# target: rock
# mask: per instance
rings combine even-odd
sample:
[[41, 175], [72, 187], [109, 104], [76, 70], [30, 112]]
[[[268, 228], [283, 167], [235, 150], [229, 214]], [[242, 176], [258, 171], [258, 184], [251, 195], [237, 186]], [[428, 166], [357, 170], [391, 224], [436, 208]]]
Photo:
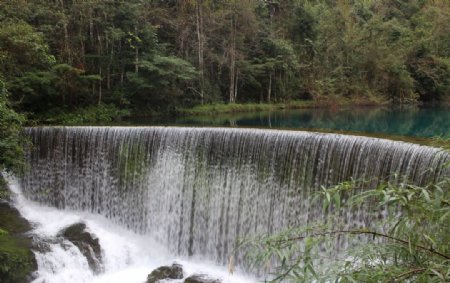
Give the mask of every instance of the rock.
[[57, 235], [63, 237], [74, 244], [86, 258], [88, 262], [89, 268], [96, 273], [102, 272], [102, 260], [101, 249], [98, 238], [94, 235], [86, 231], [86, 225], [83, 223], [77, 223], [63, 229]]
[[38, 235], [33, 235], [32, 243], [31, 247], [33, 251], [43, 254], [51, 252], [51, 245], [53, 244], [57, 244], [62, 245], [64, 241], [62, 238], [46, 237], [45, 237]]
[[173, 266], [162, 266], [154, 270], [148, 275], [146, 283], [155, 283], [159, 281], [159, 280], [168, 279], [182, 279], [183, 277], [183, 270], [181, 265], [175, 263], [171, 265]]
[[[37, 269], [37, 263], [34, 254], [31, 249], [32, 242], [30, 236], [26, 233], [30, 231], [31, 227], [30, 223], [20, 215], [19, 211], [10, 203], [6, 200], [0, 199], [0, 282], [5, 283], [18, 283], [31, 282], [34, 278], [35, 273]], [[4, 191], [7, 189], [2, 187], [2, 178], [0, 174], [0, 190]]]
[[195, 274], [190, 276], [184, 280], [184, 283], [222, 283], [222, 281], [218, 279], [214, 279], [209, 277], [208, 275], [202, 274]]
[[25, 233], [31, 230], [32, 228], [29, 222], [24, 218], [20, 214], [18, 210], [9, 203], [5, 201], [0, 201], [0, 227], [5, 230], [14, 235], [21, 234]]

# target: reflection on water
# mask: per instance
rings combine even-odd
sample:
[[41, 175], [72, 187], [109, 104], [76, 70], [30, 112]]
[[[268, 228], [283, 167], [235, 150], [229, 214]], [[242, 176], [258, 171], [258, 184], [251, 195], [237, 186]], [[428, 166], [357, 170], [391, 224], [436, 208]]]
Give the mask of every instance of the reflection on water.
[[432, 137], [437, 136], [450, 137], [450, 108], [428, 108], [410, 107], [405, 109], [375, 108], [363, 107], [361, 108], [329, 109], [310, 109], [284, 110], [269, 112], [222, 114], [218, 115], [185, 117], [154, 120], [155, 121], [136, 121], [140, 124], [206, 126], [258, 127], [263, 128], [304, 129], [316, 129], [373, 133], [417, 137]]

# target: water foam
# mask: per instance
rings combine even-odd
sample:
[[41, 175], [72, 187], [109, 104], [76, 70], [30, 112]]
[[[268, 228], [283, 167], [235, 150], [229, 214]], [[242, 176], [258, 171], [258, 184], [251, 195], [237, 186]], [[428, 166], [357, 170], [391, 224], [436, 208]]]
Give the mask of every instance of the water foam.
[[[8, 177], [9, 185], [15, 196], [14, 203], [24, 217], [31, 222], [34, 228], [32, 234], [35, 241], [45, 242], [47, 246], [43, 251], [35, 251], [38, 268], [37, 277], [32, 283], [143, 283], [151, 271], [162, 265], [169, 265], [173, 262], [179, 262], [183, 267], [185, 276], [202, 273], [220, 279], [224, 282], [245, 283], [256, 282], [256, 279], [240, 274], [230, 274], [222, 267], [210, 262], [189, 259], [172, 255], [163, 247], [148, 236], [137, 234], [113, 223], [104, 217], [84, 212], [72, 210], [60, 210], [31, 201], [27, 200], [21, 192], [20, 186], [14, 178]], [[90, 270], [86, 259], [81, 253], [78, 248], [68, 241], [57, 237], [58, 232], [67, 226], [80, 222], [84, 222], [90, 232], [97, 236], [102, 249], [104, 272], [100, 274], [95, 274]], [[182, 282], [182, 280], [176, 280], [172, 282]]]

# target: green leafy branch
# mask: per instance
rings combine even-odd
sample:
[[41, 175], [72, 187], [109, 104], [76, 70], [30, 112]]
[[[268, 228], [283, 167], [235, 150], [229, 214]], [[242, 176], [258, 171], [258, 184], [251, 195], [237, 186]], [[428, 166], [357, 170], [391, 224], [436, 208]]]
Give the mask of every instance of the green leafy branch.
[[[267, 276], [270, 282], [404, 282], [447, 282], [450, 278], [450, 208], [449, 196], [450, 177], [426, 186], [411, 185], [405, 182], [399, 182], [398, 178], [393, 182], [384, 182], [369, 190], [360, 190], [359, 182], [346, 182], [327, 189], [323, 188], [314, 198], [313, 206], [321, 203], [324, 217], [316, 223], [300, 227], [291, 228], [274, 235], [265, 235], [245, 241], [241, 246], [250, 251], [246, 253], [255, 267], [259, 267], [260, 272], [270, 272]], [[360, 209], [373, 213], [373, 221], [362, 227], [357, 227], [344, 223], [342, 216]], [[341, 240], [347, 241], [347, 245], [338, 245]], [[377, 219], [381, 213], [383, 217]]]

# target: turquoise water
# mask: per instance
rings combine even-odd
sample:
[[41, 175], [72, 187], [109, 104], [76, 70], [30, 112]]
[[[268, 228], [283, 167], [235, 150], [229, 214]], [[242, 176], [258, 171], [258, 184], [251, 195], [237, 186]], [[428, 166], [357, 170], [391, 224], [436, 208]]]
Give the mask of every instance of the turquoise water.
[[401, 109], [361, 107], [359, 108], [331, 109], [312, 109], [284, 110], [268, 112], [224, 114], [217, 115], [171, 118], [166, 118], [144, 123], [145, 124], [170, 125], [209, 126], [222, 126], [295, 129], [307, 129], [341, 131], [415, 137], [450, 137], [450, 108], [428, 108], [410, 107]]

